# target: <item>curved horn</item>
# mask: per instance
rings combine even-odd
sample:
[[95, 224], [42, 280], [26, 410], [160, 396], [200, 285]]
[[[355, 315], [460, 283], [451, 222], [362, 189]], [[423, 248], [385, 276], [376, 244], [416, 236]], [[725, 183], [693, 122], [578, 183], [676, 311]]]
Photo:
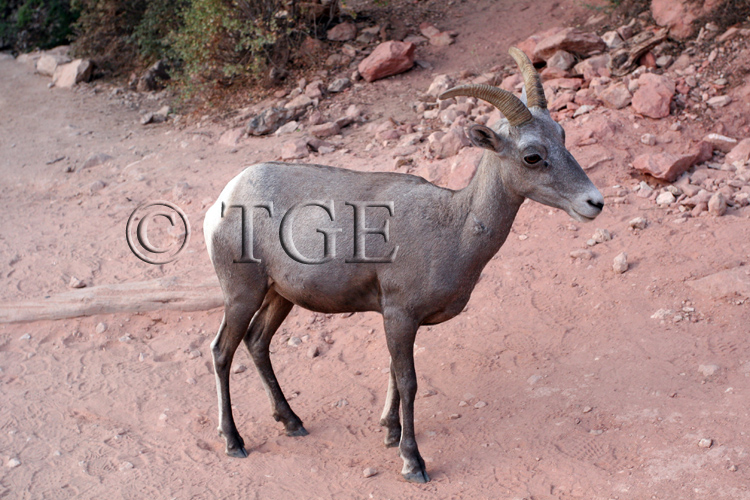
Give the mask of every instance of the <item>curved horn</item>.
[[495, 106], [508, 120], [511, 126], [517, 127], [532, 120], [532, 116], [526, 105], [512, 93], [496, 87], [488, 85], [468, 84], [455, 87], [441, 94], [438, 99], [446, 99], [457, 96], [462, 96], [475, 97], [483, 100]]
[[547, 109], [547, 103], [540, 77], [528, 56], [522, 51], [514, 46], [509, 49], [509, 54], [513, 57], [522, 73], [526, 92], [528, 107], [536, 107], [543, 109]]

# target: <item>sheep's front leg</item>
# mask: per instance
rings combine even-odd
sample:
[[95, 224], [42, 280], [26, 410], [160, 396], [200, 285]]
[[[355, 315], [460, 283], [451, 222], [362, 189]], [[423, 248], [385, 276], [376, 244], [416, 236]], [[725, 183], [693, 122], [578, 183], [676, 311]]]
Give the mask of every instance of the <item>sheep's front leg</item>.
[[418, 325], [405, 311], [385, 309], [384, 314], [385, 332], [398, 392], [400, 396], [402, 429], [399, 450], [403, 462], [402, 475], [408, 482], [425, 483], [429, 481], [424, 462], [419, 452], [415, 437], [414, 420], [414, 402], [417, 390], [417, 381], [413, 356], [413, 346]]
[[387, 433], [384, 441], [385, 447], [394, 447], [399, 445], [402, 429], [400, 421], [399, 409], [400, 401], [400, 396], [397, 385], [393, 362], [391, 359], [390, 366], [390, 370], [388, 390], [385, 405], [381, 416], [380, 425], [387, 428]]

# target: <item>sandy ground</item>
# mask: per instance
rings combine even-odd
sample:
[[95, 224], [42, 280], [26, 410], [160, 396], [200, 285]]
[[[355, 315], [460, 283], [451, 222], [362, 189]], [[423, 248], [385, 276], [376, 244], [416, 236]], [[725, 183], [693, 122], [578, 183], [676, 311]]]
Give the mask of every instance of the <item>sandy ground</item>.
[[[732, 210], [723, 218], [703, 217], [676, 223], [676, 215], [630, 193], [625, 204], [609, 204], [593, 225], [575, 223], [565, 214], [531, 202], [523, 206], [507, 243], [486, 268], [465, 313], [450, 322], [419, 330], [415, 356], [420, 387], [416, 407], [417, 438], [432, 480], [427, 486], [404, 483], [396, 450], [384, 448], [378, 422], [386, 391], [388, 359], [379, 315], [328, 316], [294, 309], [272, 344], [272, 358], [281, 384], [311, 435], [289, 439], [271, 417], [268, 401], [246, 351], [238, 350], [234, 363], [248, 368], [232, 375], [234, 414], [251, 456], [244, 460], [227, 458], [217, 433], [216, 395], [209, 346], [223, 311], [185, 313], [165, 311], [0, 325], [0, 498], [176, 498], [314, 498], [747, 499], [750, 464], [750, 316], [747, 303], [735, 298], [713, 299], [687, 286], [692, 281], [750, 260], [750, 209]], [[234, 149], [216, 143], [224, 127], [211, 123], [179, 129], [170, 124], [141, 127], [138, 114], [102, 86], [72, 92], [47, 88], [47, 80], [14, 60], [0, 59], [0, 271], [0, 300], [38, 299], [65, 291], [71, 275], [93, 285], [143, 281], [167, 275], [201, 282], [212, 275], [200, 229], [204, 212], [227, 181], [248, 164], [277, 157], [279, 138], [247, 139]], [[142, 263], [129, 252], [124, 236], [126, 219], [142, 201], [170, 199], [186, 210], [194, 230], [190, 246], [176, 262], [159, 267]], [[576, 9], [557, 13], [548, 2], [537, 26], [521, 29], [520, 13], [507, 13], [502, 22], [511, 27], [489, 42], [480, 35], [485, 16], [503, 14], [490, 3], [477, 13], [462, 7], [459, 43], [446, 49], [425, 49], [436, 73], [460, 70], [461, 55], [470, 52], [478, 68], [489, 67], [507, 46], [532, 32], [571, 19]], [[608, 198], [634, 182], [626, 165], [642, 132], [665, 126], [646, 121], [635, 131], [624, 115], [606, 112], [591, 118], [603, 133], [596, 145], [570, 148], [584, 165], [606, 154], [615, 158], [587, 172]], [[433, 77], [429, 71], [414, 71], [341, 98], [367, 106], [374, 116], [408, 117], [410, 112], [396, 94], [411, 102]], [[348, 149], [312, 161], [365, 170], [389, 170], [393, 160], [380, 148], [367, 155], [360, 149], [369, 139], [362, 128], [345, 137]], [[572, 260], [568, 253], [582, 247], [597, 227], [609, 229], [614, 239], [595, 247], [592, 261]], [[631, 268], [622, 276], [612, 273], [612, 258], [623, 250], [629, 254]], [[97, 152], [114, 157], [103, 165], [81, 169], [84, 160]], [[632, 231], [627, 222], [638, 215], [649, 220], [647, 229]], [[699, 365], [718, 365], [715, 375], [702, 375]], [[660, 320], [650, 317], [662, 308], [673, 312]], [[291, 335], [304, 339], [298, 348], [286, 343]], [[315, 344], [321, 354], [311, 360], [305, 353]], [[581, 122], [569, 122], [568, 137], [574, 136]], [[92, 194], [90, 186], [100, 179], [107, 186]], [[366, 467], [377, 468], [377, 476], [362, 478]], [[700, 439], [712, 439], [710, 449], [697, 446]], [[98, 323], [108, 324], [106, 332], [96, 333]], [[702, 129], [683, 133], [700, 137]]]

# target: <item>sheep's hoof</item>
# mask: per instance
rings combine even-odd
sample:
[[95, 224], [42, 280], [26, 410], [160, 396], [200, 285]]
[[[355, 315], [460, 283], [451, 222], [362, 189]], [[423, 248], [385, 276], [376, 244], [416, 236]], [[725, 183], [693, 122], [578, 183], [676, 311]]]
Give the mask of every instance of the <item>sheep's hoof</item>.
[[430, 479], [426, 472], [423, 470], [415, 473], [402, 473], [402, 475], [406, 481], [414, 483], [424, 484], [430, 481]]
[[298, 437], [307, 436], [309, 433], [301, 424], [298, 428], [291, 430], [288, 429], [286, 432], [286, 435], [292, 437]]
[[226, 454], [231, 457], [238, 458], [244, 458], [248, 457], [248, 453], [244, 447], [239, 447], [241, 448], [228, 449], [226, 450]]

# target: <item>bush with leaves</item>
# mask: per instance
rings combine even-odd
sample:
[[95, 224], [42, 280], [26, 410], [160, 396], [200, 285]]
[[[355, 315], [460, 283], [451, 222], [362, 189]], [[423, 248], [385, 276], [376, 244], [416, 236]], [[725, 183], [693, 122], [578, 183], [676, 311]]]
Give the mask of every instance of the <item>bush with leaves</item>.
[[75, 20], [77, 13], [71, 7], [70, 0], [0, 0], [0, 49], [11, 49], [21, 52], [36, 48], [46, 49], [59, 45], [69, 43], [72, 33], [71, 25]]

